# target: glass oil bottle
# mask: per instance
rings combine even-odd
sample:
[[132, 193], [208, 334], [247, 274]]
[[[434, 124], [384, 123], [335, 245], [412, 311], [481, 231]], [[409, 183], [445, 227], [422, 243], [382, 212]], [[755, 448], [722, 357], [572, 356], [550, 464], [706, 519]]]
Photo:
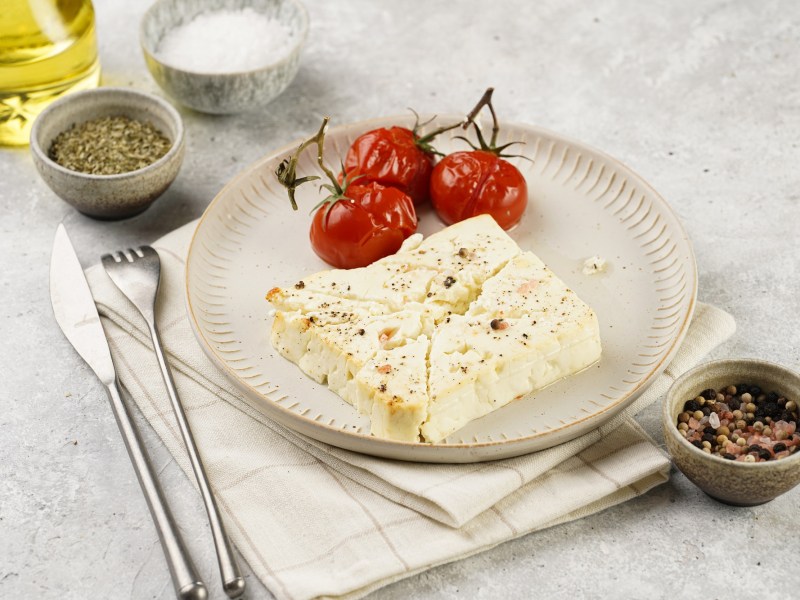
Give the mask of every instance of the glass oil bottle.
[[96, 87], [99, 82], [100, 71], [96, 43], [93, 7], [90, 0], [2, 0], [0, 11], [0, 145], [26, 145], [29, 141], [30, 129], [35, 118], [51, 102], [68, 92]]

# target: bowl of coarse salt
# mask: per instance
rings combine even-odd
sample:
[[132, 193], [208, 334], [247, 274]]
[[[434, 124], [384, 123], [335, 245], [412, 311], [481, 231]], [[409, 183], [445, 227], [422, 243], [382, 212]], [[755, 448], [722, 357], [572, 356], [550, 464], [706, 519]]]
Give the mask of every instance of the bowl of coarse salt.
[[286, 89], [297, 73], [301, 50], [308, 33], [308, 16], [304, 7], [296, 0], [158, 0], [145, 12], [140, 29], [140, 42], [148, 68], [156, 81], [175, 100], [198, 111], [215, 114], [226, 114], [250, 111], [263, 107]]

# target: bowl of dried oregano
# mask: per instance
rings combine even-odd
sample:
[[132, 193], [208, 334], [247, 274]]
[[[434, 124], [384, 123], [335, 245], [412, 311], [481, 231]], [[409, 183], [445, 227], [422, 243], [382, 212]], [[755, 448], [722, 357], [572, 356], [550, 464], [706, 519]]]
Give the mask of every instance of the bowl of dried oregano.
[[60, 197], [86, 215], [100, 219], [118, 219], [133, 216], [143, 211], [168, 188], [178, 173], [184, 155], [184, 128], [179, 114], [169, 103], [153, 95], [131, 89], [107, 87], [70, 94], [52, 104], [37, 118], [32, 129], [30, 146], [35, 165], [47, 185]]

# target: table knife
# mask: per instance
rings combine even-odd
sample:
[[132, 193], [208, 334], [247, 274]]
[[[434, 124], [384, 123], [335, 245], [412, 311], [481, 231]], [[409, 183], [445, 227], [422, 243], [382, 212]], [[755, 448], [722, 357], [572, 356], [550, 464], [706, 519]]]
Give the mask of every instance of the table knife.
[[207, 589], [199, 578], [186, 550], [133, 420], [122, 397], [119, 384], [107, 341], [92, 294], [74, 249], [63, 225], [59, 225], [55, 235], [50, 268], [50, 291], [52, 307], [59, 327], [78, 353], [95, 373], [104, 386], [114, 415], [158, 533], [178, 597], [182, 600], [206, 600]]

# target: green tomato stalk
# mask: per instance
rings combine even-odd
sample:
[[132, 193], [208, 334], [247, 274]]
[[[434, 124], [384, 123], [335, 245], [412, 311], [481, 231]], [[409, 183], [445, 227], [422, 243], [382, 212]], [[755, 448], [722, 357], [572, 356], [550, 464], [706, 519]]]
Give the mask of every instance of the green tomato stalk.
[[301, 155], [309, 146], [316, 145], [317, 151], [317, 162], [320, 167], [331, 183], [321, 184], [320, 188], [328, 191], [329, 195], [312, 208], [311, 213], [323, 206], [327, 205], [323, 221], [323, 229], [329, 213], [335, 203], [341, 200], [353, 201], [346, 196], [347, 187], [361, 175], [349, 179], [346, 173], [343, 176], [341, 185], [333, 173], [324, 162], [324, 142], [330, 117], [326, 116], [323, 120], [318, 132], [310, 138], [302, 142], [294, 153], [288, 158], [283, 159], [276, 169], [275, 174], [278, 180], [287, 190], [293, 210], [299, 210], [294, 193], [300, 185], [321, 178], [315, 175], [298, 178], [296, 172], [297, 164]]
[[[497, 146], [497, 138], [499, 131], [499, 123], [492, 102], [492, 96], [495, 88], [489, 87], [484, 93], [479, 101], [476, 105], [468, 114], [462, 124], [462, 129], [466, 129], [471, 125], [473, 126], [478, 140], [478, 146], [464, 136], [458, 136], [455, 138], [465, 141], [474, 150], [481, 150], [492, 153], [501, 158], [518, 157], [532, 160], [520, 154], [508, 154], [503, 152], [512, 145], [523, 143], [518, 141], [513, 141], [501, 146]], [[488, 107], [492, 118], [492, 133], [489, 142], [487, 143], [479, 126], [475, 119], [484, 107]]]
[[424, 135], [420, 135], [420, 129], [426, 126], [436, 119], [436, 114], [425, 122], [420, 122], [419, 114], [409, 107], [409, 110], [415, 115], [415, 123], [412, 129], [415, 145], [421, 150], [427, 154], [445, 157], [444, 153], [440, 152], [433, 147], [431, 143], [436, 137], [443, 133], [460, 127], [467, 123], [466, 119], [453, 124], [441, 127]]

